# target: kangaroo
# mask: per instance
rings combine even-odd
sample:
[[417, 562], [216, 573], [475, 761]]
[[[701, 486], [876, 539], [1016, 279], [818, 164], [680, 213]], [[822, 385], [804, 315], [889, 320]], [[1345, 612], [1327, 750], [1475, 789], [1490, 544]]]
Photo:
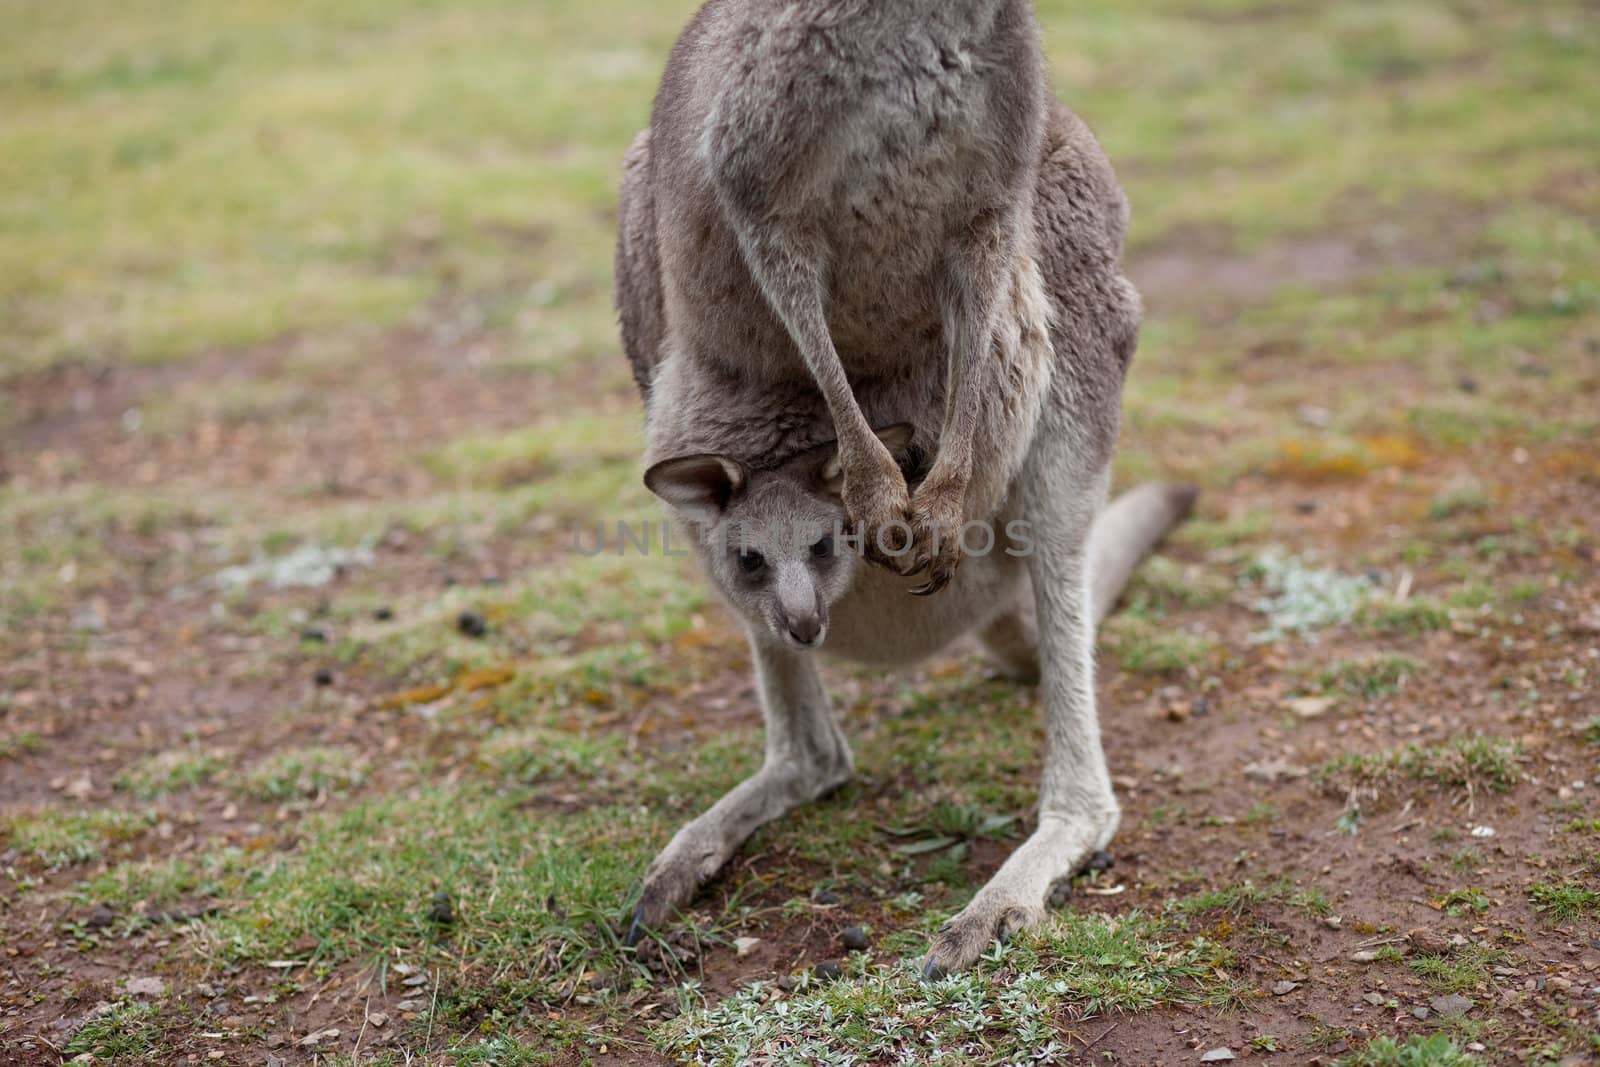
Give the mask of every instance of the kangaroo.
[[[649, 128], [635, 138], [624, 161], [615, 282], [624, 345], [646, 404], [647, 484], [690, 529], [702, 566], [746, 622], [768, 734], [764, 767], [674, 837], [646, 873], [629, 941], [689, 901], [757, 827], [847, 781], [853, 765], [818, 672], [818, 653], [872, 663], [909, 664], [971, 631], [1015, 674], [1038, 676], [1047, 731], [1038, 828], [932, 944], [923, 971], [932, 978], [970, 966], [992, 941], [1041, 918], [1050, 888], [1110, 841], [1120, 816], [1101, 749], [1093, 686], [1092, 632], [1136, 561], [1187, 508], [1193, 491], [1151, 487], [1118, 501], [1099, 521], [1120, 421], [1121, 391], [1143, 311], [1119, 264], [1129, 209], [1108, 161], [1087, 127], [1049, 94], [1036, 19], [1027, 0], [709, 0], [672, 50]], [[962, 558], [962, 520], [978, 520], [1004, 540], [1000, 550]], [[864, 566], [829, 533], [841, 519], [863, 533]]]

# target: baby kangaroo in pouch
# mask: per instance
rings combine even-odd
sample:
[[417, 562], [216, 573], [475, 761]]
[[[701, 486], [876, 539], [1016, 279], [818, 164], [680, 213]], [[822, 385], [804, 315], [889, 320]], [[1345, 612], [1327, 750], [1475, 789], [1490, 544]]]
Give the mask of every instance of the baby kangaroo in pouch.
[[763, 767], [676, 835], [647, 870], [629, 941], [672, 917], [759, 826], [846, 783], [854, 764], [819, 675], [818, 654], [882, 665], [915, 663], [971, 632], [1008, 673], [1038, 682], [1047, 729], [1038, 828], [934, 941], [924, 969], [932, 977], [971, 965], [993, 940], [1041, 919], [1050, 889], [1111, 840], [1119, 815], [1101, 748], [1093, 692], [1092, 634], [1138, 561], [1192, 505], [1192, 489], [1147, 485], [1105, 507], [1123, 385], [1141, 317], [1139, 299], [1119, 268], [1128, 208], [1107, 160], [1084, 124], [1050, 97], [1035, 16], [1027, 0], [709, 0], [673, 48], [649, 127], [634, 140], [623, 166], [616, 287], [624, 345], [646, 403], [647, 485], [683, 522], [705, 574], [746, 624], [767, 728]]

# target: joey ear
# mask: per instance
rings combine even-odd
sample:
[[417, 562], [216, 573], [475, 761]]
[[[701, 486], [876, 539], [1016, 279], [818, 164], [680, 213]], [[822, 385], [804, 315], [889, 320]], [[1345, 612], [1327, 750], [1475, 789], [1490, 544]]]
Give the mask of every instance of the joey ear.
[[668, 459], [654, 465], [645, 473], [644, 482], [649, 490], [687, 518], [707, 524], [716, 522], [728, 506], [743, 490], [747, 482], [747, 471], [743, 464], [724, 456], [701, 454]]
[[[914, 427], [908, 423], [900, 423], [874, 431], [879, 440], [886, 446], [898, 464], [904, 465], [914, 433]], [[835, 496], [842, 495], [843, 482], [842, 467], [837, 446], [834, 446], [818, 470], [818, 480], [825, 491]]]

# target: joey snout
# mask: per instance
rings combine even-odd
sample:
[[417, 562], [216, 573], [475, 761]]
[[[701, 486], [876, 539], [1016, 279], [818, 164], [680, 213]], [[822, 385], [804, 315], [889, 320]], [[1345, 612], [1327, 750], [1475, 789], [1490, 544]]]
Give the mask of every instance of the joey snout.
[[802, 566], [782, 569], [777, 576], [776, 589], [776, 618], [774, 628], [781, 639], [797, 648], [810, 649], [820, 644], [825, 634], [827, 619], [826, 609], [809, 575]]

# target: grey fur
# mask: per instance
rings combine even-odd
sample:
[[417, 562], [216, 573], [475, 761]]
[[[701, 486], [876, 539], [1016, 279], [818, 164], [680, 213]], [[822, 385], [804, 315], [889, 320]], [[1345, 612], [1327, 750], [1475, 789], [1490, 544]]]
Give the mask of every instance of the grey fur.
[[[710, 0], [674, 48], [651, 121], [627, 152], [616, 271], [624, 344], [647, 403], [649, 482], [689, 524], [706, 573], [748, 624], [769, 734], [765, 767], [675, 837], [647, 872], [638, 921], [653, 926], [681, 907], [757, 826], [847, 780], [852, 766], [809, 649], [869, 663], [911, 663], [974, 631], [1010, 671], [1040, 678], [1048, 739], [1038, 829], [933, 944], [929, 973], [968, 967], [992, 940], [1040, 917], [1049, 888], [1110, 840], [1119, 816], [1100, 746], [1093, 694], [1092, 630], [1138, 559], [1187, 508], [1193, 492], [1152, 488], [1100, 512], [1119, 423], [1121, 387], [1140, 324], [1140, 301], [1119, 266], [1128, 208], [1109, 164], [1086, 126], [1049, 96], [1033, 11], [1025, 0]], [[867, 567], [851, 553], [819, 554], [805, 538], [773, 538], [772, 530], [861, 522], [871, 541], [901, 517], [914, 529], [906, 568]], [[1026, 522], [1033, 551], [962, 558], [953, 530], [968, 518], [1002, 531]], [[881, 440], [872, 428], [907, 424], [910, 440]], [[917, 601], [899, 570], [927, 576]]]

